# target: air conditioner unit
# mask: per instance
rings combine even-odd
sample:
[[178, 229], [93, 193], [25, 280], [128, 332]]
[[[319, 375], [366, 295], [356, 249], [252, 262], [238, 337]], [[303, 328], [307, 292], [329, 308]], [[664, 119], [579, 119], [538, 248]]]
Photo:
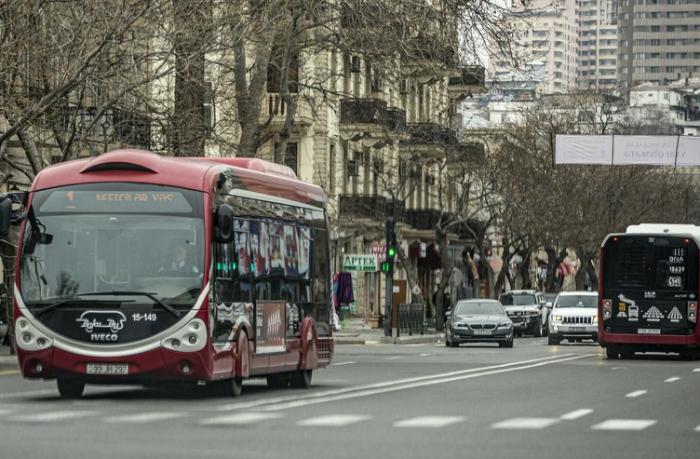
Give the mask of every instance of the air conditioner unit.
[[407, 79], [402, 79], [401, 81], [400, 79], [399, 90], [401, 94], [408, 94], [409, 92], [409, 84]]
[[352, 56], [351, 59], [351, 72], [355, 73], [359, 73], [361, 70], [361, 58], [358, 56]]
[[354, 160], [348, 160], [347, 163], [347, 175], [350, 176], [359, 176], [359, 165], [358, 161]]

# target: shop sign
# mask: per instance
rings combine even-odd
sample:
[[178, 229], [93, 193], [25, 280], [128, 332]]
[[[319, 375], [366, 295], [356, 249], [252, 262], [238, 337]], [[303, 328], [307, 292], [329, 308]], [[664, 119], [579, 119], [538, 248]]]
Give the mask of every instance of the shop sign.
[[370, 254], [379, 256], [384, 257], [386, 254], [386, 243], [382, 243], [374, 242], [369, 245], [368, 252]]
[[378, 271], [378, 263], [376, 255], [354, 254], [345, 254], [343, 260], [343, 267], [344, 271], [355, 271], [374, 272]]

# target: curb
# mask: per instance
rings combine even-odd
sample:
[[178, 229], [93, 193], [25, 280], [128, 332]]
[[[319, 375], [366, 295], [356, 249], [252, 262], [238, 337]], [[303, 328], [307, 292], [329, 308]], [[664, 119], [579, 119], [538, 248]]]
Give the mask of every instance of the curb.
[[366, 340], [358, 338], [345, 338], [337, 339], [336, 337], [335, 344], [336, 345], [364, 345], [366, 344]]
[[441, 337], [437, 336], [426, 336], [416, 335], [418, 336], [394, 337], [382, 337], [381, 340], [382, 343], [391, 344], [417, 344], [432, 343], [440, 341]]
[[19, 364], [16, 356], [0, 356], [0, 371], [19, 370]]

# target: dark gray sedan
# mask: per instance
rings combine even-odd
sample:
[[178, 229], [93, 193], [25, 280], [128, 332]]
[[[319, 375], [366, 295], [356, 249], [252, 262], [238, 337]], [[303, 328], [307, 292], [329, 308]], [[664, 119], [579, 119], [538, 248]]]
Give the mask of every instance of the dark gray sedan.
[[460, 343], [469, 342], [498, 342], [500, 347], [513, 348], [513, 325], [500, 302], [496, 300], [476, 299], [472, 300], [462, 300], [457, 303], [454, 309], [449, 312], [447, 318], [445, 336], [445, 344], [449, 347], [458, 347]]

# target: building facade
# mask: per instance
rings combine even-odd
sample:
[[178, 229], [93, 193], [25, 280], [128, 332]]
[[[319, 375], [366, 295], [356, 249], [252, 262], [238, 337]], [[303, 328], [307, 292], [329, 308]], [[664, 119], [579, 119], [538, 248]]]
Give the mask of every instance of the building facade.
[[578, 30], [577, 53], [578, 88], [582, 90], [607, 91], [615, 89], [617, 85], [617, 23], [616, 2], [612, 0], [578, 0], [576, 12]]

